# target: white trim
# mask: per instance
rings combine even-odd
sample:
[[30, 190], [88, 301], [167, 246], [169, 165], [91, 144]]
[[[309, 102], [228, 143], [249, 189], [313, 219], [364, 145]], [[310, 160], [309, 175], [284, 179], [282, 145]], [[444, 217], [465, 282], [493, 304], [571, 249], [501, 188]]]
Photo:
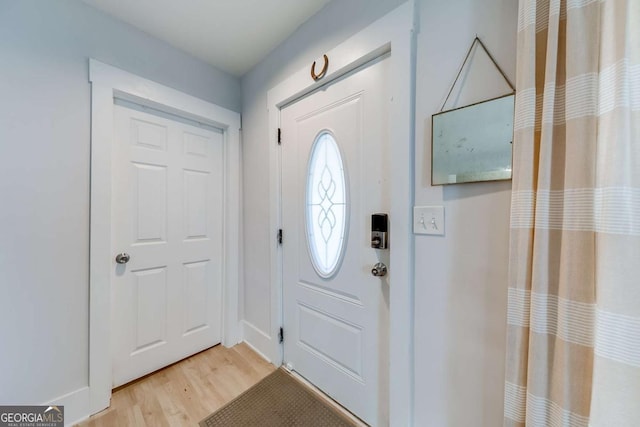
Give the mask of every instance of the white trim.
[[90, 79], [92, 91], [91, 168], [90, 314], [89, 382], [90, 398], [87, 413], [93, 414], [109, 406], [112, 381], [110, 335], [110, 279], [113, 266], [111, 243], [111, 160], [113, 133], [113, 115], [114, 97], [120, 98], [221, 128], [225, 133], [225, 215], [223, 301], [222, 343], [226, 346], [235, 345], [239, 340], [238, 303], [239, 275], [240, 197], [240, 152], [239, 139], [240, 115], [234, 112], [95, 60], [90, 58]]
[[269, 348], [269, 343], [270, 337], [263, 332], [248, 321], [244, 320], [243, 319], [242, 323], [244, 342], [246, 344], [259, 355], [264, 359], [270, 363], [276, 364], [277, 362], [271, 359], [259, 349]]
[[[269, 91], [267, 95], [268, 103], [270, 154], [270, 194], [278, 196], [270, 199], [270, 214], [271, 242], [270, 249], [271, 322], [268, 340], [255, 341], [251, 343], [271, 360], [282, 363], [284, 350], [276, 338], [282, 323], [282, 264], [280, 247], [276, 244], [277, 230], [281, 225], [280, 203], [280, 151], [275, 140], [280, 122], [280, 111], [282, 107], [384, 53], [391, 52], [390, 61], [391, 70], [390, 87], [393, 99], [390, 109], [390, 134], [394, 142], [390, 157], [391, 195], [390, 225], [393, 232], [393, 249], [390, 254], [390, 305], [390, 425], [411, 426], [413, 415], [413, 320], [414, 252], [411, 215], [414, 196], [414, 172], [415, 94], [415, 1], [409, 1], [372, 24], [328, 53], [331, 64], [326, 76], [318, 82], [310, 81], [308, 67], [303, 68]], [[282, 138], [286, 144], [286, 134]]]
[[74, 425], [86, 419], [89, 415], [85, 409], [89, 407], [90, 393], [89, 387], [86, 386], [79, 389], [42, 404], [47, 406], [51, 405], [64, 406], [64, 410], [65, 426], [69, 426]]

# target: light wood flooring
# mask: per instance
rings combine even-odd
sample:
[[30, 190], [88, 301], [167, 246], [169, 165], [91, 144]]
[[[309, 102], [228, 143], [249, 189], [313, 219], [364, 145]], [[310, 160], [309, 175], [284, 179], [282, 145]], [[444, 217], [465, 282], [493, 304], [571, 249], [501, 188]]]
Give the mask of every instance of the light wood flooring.
[[151, 427], [174, 426], [196, 426], [199, 421], [231, 400], [275, 370], [275, 366], [267, 362], [243, 343], [230, 348], [225, 348], [220, 345], [204, 351], [168, 367], [116, 389], [113, 393], [110, 407], [79, 424], [80, 427], [145, 426]]

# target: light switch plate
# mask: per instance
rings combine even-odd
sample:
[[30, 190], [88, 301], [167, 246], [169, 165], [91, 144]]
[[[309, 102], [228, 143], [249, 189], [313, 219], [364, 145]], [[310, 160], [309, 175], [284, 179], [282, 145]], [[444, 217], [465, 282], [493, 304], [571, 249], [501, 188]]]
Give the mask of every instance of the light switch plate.
[[414, 226], [414, 234], [439, 235], [445, 235], [444, 206], [414, 206], [414, 212], [413, 222]]

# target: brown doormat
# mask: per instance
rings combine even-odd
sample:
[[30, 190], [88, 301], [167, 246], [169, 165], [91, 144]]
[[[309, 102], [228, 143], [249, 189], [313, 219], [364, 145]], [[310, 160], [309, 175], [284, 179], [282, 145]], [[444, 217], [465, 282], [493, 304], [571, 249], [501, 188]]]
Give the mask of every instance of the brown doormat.
[[294, 426], [315, 427], [352, 427], [356, 425], [326, 403], [318, 396], [281, 368], [271, 374], [229, 403], [210, 415], [199, 423], [201, 427], [248, 427], [252, 426], [269, 427]]

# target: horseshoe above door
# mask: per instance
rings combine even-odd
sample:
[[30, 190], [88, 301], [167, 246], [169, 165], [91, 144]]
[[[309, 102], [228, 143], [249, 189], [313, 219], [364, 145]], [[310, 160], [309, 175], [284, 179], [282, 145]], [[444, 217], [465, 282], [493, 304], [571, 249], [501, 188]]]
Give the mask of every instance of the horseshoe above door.
[[314, 81], [316, 81], [324, 77], [327, 71], [329, 63], [329, 60], [326, 54], [323, 55], [324, 60], [324, 64], [320, 73], [316, 74], [315, 70], [316, 62], [317, 61], [314, 61], [311, 67], [311, 76]]

